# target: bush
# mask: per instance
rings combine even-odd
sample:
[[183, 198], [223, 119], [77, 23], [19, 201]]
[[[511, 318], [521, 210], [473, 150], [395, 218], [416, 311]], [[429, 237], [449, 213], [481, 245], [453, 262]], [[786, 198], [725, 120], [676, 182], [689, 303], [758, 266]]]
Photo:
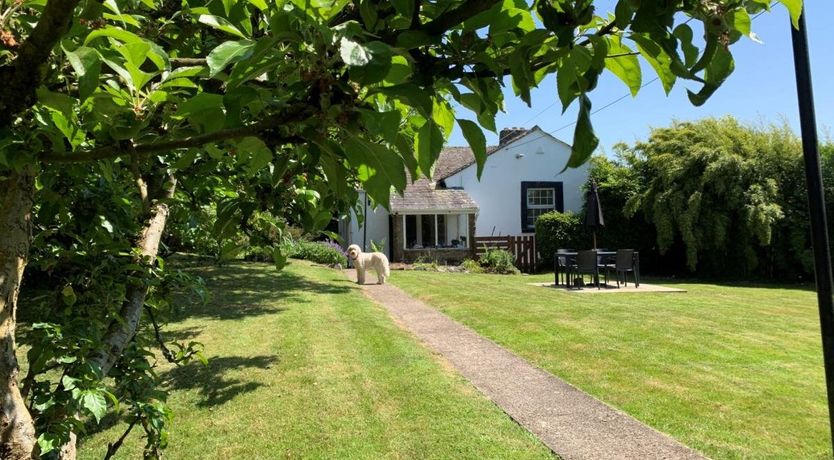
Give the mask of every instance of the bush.
[[345, 266], [347, 262], [346, 252], [336, 243], [331, 241], [323, 242], [302, 241], [290, 242], [288, 250], [289, 257], [298, 259], [307, 260], [318, 263], [327, 265], [340, 264]]
[[484, 254], [480, 257], [479, 261], [482, 268], [488, 273], [505, 274], [517, 274], [521, 272], [513, 265], [514, 259], [513, 254], [506, 250], [500, 249], [488, 248]]
[[579, 215], [569, 212], [563, 213], [555, 211], [540, 215], [535, 223], [536, 235], [536, 244], [543, 263], [550, 263], [557, 249], [564, 248], [580, 249], [590, 247], [588, 230], [583, 225]]
[[484, 273], [484, 269], [481, 266], [479, 262], [472, 259], [466, 259], [461, 263], [461, 267], [467, 272], [472, 273]]

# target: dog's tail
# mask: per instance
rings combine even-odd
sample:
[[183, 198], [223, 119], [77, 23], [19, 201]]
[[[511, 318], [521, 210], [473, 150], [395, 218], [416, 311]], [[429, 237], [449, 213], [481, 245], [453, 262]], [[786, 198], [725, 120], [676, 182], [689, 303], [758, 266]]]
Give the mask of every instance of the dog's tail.
[[384, 274], [385, 277], [388, 278], [390, 277], [390, 267], [388, 263], [385, 263], [383, 268]]

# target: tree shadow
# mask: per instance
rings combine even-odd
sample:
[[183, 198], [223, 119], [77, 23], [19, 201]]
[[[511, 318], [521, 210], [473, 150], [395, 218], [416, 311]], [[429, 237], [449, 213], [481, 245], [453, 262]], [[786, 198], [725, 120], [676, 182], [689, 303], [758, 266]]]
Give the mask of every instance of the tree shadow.
[[731, 288], [735, 287], [744, 288], [769, 289], [802, 291], [809, 292], [814, 292], [816, 289], [814, 283], [802, 282], [784, 282], [764, 280], [728, 280], [704, 278], [686, 277], [673, 277], [647, 276], [641, 278], [641, 282], [653, 284], [685, 284], [708, 285]]
[[[303, 294], [313, 292], [320, 294], [340, 294], [349, 292], [352, 288], [347, 285], [332, 282], [321, 283], [287, 271], [269, 271], [266, 265], [254, 268], [252, 263], [236, 263], [219, 267], [201, 267], [192, 271], [203, 278], [210, 293], [210, 300], [205, 303], [195, 302], [191, 299], [179, 298], [178, 303], [185, 306], [175, 317], [175, 321], [190, 317], [220, 319], [240, 319], [246, 317], [277, 313], [288, 310], [286, 305], [298, 305], [310, 302]], [[282, 301], [283, 305], [275, 306], [276, 301]]]
[[174, 368], [159, 375], [168, 390], [182, 390], [197, 389], [203, 399], [195, 405], [199, 407], [211, 407], [223, 404], [241, 394], [253, 391], [265, 384], [257, 382], [243, 380], [225, 375], [228, 371], [247, 369], [269, 369], [274, 364], [278, 362], [278, 356], [258, 356], [252, 357], [229, 356], [211, 358], [206, 366], [196, 361], [186, 365]]
[[195, 339], [203, 332], [204, 328], [202, 327], [188, 327], [186, 328], [174, 329], [166, 328], [162, 331], [162, 335], [165, 341], [185, 341]]

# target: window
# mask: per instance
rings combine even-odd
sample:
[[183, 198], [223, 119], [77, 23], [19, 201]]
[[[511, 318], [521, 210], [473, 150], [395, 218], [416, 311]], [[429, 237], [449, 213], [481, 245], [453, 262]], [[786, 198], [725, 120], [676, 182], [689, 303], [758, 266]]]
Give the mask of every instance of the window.
[[555, 188], [527, 188], [527, 217], [526, 226], [534, 228], [536, 219], [541, 215], [555, 209]]
[[467, 245], [470, 218], [474, 218], [474, 215], [464, 214], [425, 214], [421, 215], [402, 215], [404, 245], [404, 249], [412, 249], [419, 250], [423, 249], [448, 248], [465, 249]]
[[564, 210], [563, 205], [563, 191], [561, 182], [522, 182], [521, 225], [522, 232], [531, 232], [535, 231], [535, 222], [538, 217], [544, 213], [556, 210], [560, 212]]

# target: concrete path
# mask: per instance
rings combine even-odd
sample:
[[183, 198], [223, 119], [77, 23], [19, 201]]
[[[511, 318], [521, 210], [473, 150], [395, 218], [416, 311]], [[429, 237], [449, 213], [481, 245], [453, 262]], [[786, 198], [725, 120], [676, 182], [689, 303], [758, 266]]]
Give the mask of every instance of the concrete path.
[[[387, 285], [365, 285], [363, 291], [367, 296], [388, 310], [397, 323], [415, 335], [431, 349], [440, 354], [485, 395], [500, 407], [511, 417], [531, 432], [563, 459], [704, 459], [701, 454], [590, 396], [562, 380], [540, 369], [420, 301], [412, 298], [395, 286]], [[355, 271], [349, 270], [349, 277], [355, 281]]]

